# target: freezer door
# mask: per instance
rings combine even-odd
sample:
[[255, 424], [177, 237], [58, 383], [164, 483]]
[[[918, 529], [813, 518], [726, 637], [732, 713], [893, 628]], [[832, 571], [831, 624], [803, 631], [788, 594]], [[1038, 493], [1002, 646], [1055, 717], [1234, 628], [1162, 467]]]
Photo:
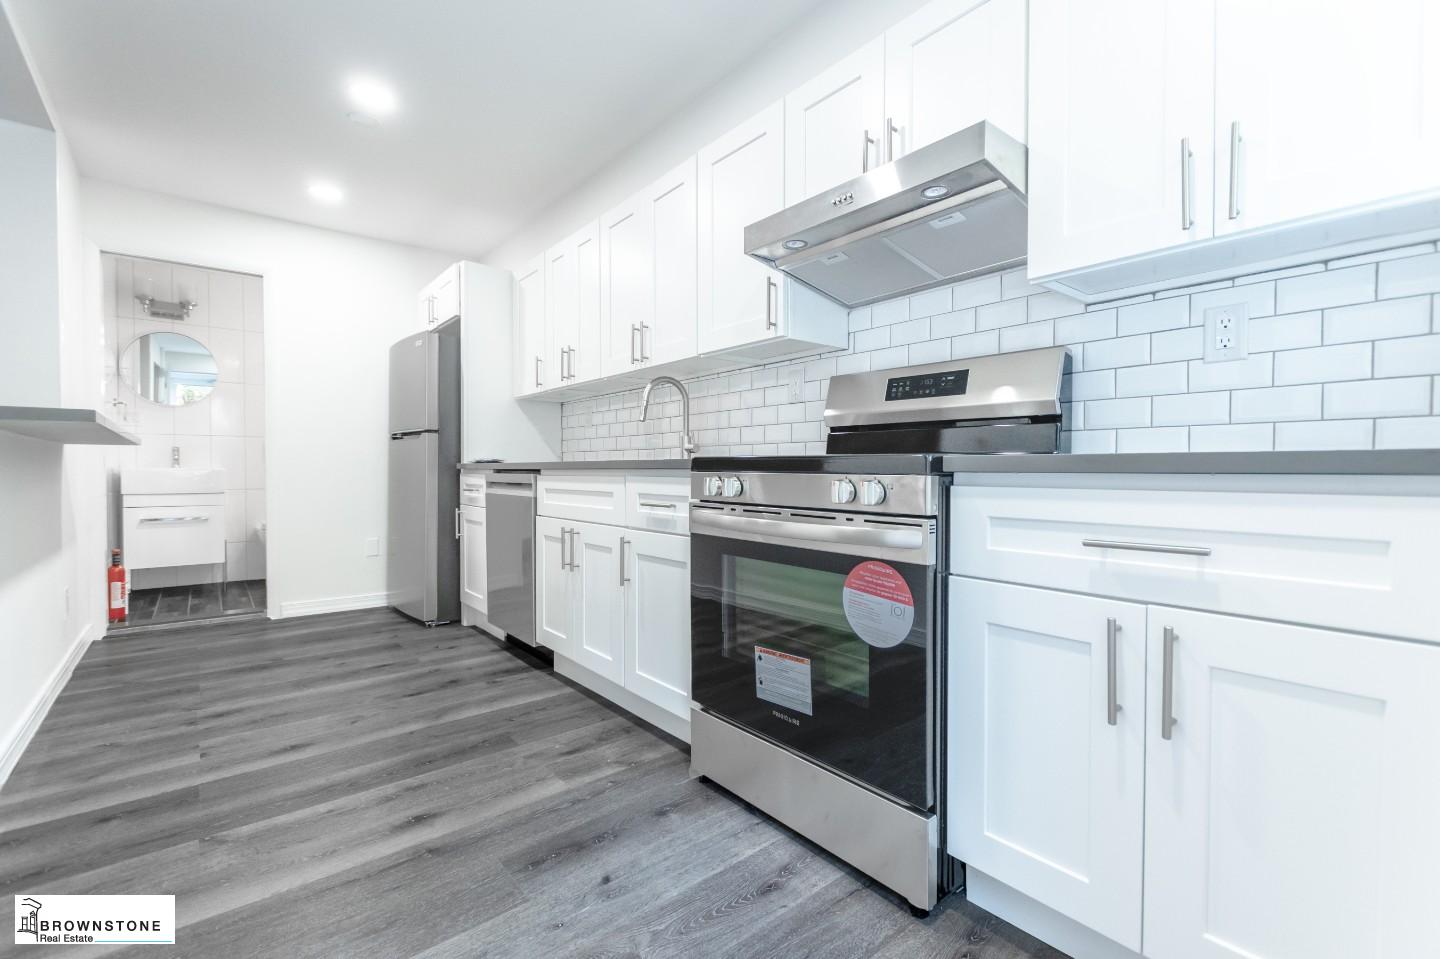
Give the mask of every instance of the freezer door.
[[391, 434], [440, 429], [438, 388], [439, 342], [434, 333], [417, 333], [394, 344], [390, 349], [389, 430]]
[[388, 603], [401, 612], [423, 622], [434, 622], [437, 617], [436, 585], [438, 580], [438, 532], [435, 514], [437, 487], [438, 436], [432, 432], [391, 439], [389, 446], [389, 500], [387, 575]]

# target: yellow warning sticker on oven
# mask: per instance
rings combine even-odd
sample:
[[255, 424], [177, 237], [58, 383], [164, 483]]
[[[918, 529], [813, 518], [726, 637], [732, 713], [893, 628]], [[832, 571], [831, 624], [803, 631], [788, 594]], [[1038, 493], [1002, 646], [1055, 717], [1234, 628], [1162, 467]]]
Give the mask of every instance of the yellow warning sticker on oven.
[[857, 636], [873, 647], [886, 648], [896, 646], [908, 636], [914, 623], [914, 598], [904, 578], [892, 565], [878, 561], [866, 561], [855, 567], [846, 578], [843, 589], [843, 607], [848, 623]]
[[811, 659], [756, 645], [755, 651], [756, 694], [758, 698], [809, 716], [813, 715], [811, 673]]

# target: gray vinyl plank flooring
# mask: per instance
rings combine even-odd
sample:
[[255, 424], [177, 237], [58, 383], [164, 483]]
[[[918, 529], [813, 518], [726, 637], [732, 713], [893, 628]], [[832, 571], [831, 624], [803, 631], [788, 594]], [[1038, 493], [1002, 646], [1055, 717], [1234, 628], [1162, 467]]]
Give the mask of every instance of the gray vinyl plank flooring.
[[463, 627], [424, 629], [385, 610], [277, 621], [243, 620], [113, 635], [91, 646], [0, 795], [0, 894], [176, 893], [178, 941], [174, 947], [77, 947], [83, 956], [348, 957], [838, 957], [1063, 959], [1061, 954], [953, 895], [924, 920], [914, 920], [896, 896], [710, 783], [690, 779], [685, 746], [554, 675], [528, 655]]

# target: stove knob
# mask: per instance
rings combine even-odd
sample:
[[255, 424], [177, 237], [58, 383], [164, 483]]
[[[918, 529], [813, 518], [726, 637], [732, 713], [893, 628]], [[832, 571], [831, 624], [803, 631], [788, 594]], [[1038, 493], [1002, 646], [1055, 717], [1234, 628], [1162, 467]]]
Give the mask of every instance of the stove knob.
[[856, 489], [853, 483], [848, 479], [833, 480], [831, 486], [831, 498], [833, 503], [840, 504], [847, 504], [853, 502], [856, 497]]
[[704, 495], [713, 497], [720, 494], [722, 487], [722, 479], [718, 476], [707, 476], [704, 481]]
[[863, 506], [877, 506], [884, 502], [886, 497], [886, 490], [884, 484], [877, 480], [867, 480], [862, 483], [860, 489], [860, 501]]
[[722, 495], [726, 497], [737, 497], [741, 495], [744, 488], [742, 480], [734, 476], [723, 479]]

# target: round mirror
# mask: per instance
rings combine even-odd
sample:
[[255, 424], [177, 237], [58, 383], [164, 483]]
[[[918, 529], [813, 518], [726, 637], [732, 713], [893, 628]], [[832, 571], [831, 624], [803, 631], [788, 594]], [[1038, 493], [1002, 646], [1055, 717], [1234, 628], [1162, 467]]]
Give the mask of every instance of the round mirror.
[[139, 395], [160, 405], [182, 406], [201, 401], [207, 397], [216, 384], [218, 371], [214, 357], [207, 348], [196, 340], [183, 334], [170, 332], [156, 332], [143, 335], [134, 340], [122, 354], [119, 373], [122, 381]]

